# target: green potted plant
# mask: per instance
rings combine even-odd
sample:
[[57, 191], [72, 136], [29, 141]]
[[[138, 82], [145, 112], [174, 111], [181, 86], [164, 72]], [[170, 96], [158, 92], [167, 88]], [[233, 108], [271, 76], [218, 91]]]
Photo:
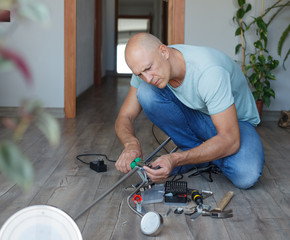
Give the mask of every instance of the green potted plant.
[[[241, 37], [241, 43], [238, 44], [235, 49], [235, 53], [238, 54], [241, 50], [242, 54], [242, 60], [241, 67], [248, 81], [254, 97], [257, 102], [257, 105], [260, 115], [264, 104], [269, 107], [271, 102], [271, 97], [275, 98], [275, 92], [271, 87], [270, 80], [276, 80], [276, 76], [271, 72], [278, 67], [279, 61], [273, 58], [267, 49], [268, 39], [268, 27], [272, 21], [276, 18], [283, 9], [290, 6], [290, 1], [279, 0], [264, 11], [263, 0], [261, 2], [261, 15], [257, 17], [252, 17], [253, 20], [248, 24], [244, 20], [247, 14], [252, 8], [251, 4], [246, 2], [246, 0], [237, 0], [239, 7], [233, 20], [238, 26], [234, 35]], [[257, 40], [253, 44], [254, 49], [253, 52], [248, 51], [246, 34], [250, 29], [255, 30]], [[289, 34], [289, 30], [287, 27], [280, 39], [279, 44], [282, 47], [285, 40], [285, 34], [287, 38], [287, 29]], [[266, 23], [265, 16], [270, 13], [272, 13], [272, 15]], [[284, 59], [285, 62], [289, 53], [287, 53]]]

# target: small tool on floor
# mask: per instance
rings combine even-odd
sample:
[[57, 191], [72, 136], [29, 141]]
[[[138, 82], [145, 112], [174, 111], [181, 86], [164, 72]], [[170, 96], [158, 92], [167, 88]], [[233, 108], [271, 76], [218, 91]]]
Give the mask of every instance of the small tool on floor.
[[191, 220], [194, 221], [197, 217], [201, 215], [203, 211], [209, 211], [211, 207], [208, 205], [203, 204], [203, 199], [201, 195], [198, 191], [199, 190], [193, 189], [190, 194], [192, 199], [197, 205], [195, 213], [191, 216]]
[[218, 205], [217, 208], [214, 209], [210, 211], [204, 210], [202, 211], [202, 215], [205, 216], [210, 216], [214, 218], [228, 218], [233, 217], [232, 209], [226, 210], [224, 210], [224, 209], [232, 198], [234, 194], [234, 192], [233, 191], [229, 191], [223, 198]]
[[133, 202], [136, 204], [136, 208], [137, 212], [142, 213], [142, 203], [143, 201], [141, 196], [137, 194], [135, 194], [133, 198]]
[[205, 199], [213, 195], [213, 192], [208, 190], [202, 190], [201, 193], [202, 199]]

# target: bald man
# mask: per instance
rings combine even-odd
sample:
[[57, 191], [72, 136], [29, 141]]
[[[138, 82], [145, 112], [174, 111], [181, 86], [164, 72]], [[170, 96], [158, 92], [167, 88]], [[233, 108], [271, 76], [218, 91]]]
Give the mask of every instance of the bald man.
[[[255, 129], [260, 120], [254, 100], [242, 71], [236, 63], [222, 52], [210, 48], [185, 45], [177, 45], [167, 46], [163, 44], [155, 36], [145, 33], [139, 33], [130, 38], [126, 46], [125, 57], [127, 64], [133, 72], [130, 84], [130, 90], [121, 108], [115, 124], [115, 128], [117, 135], [124, 147], [123, 151], [116, 162], [116, 168], [120, 171], [126, 173], [131, 170], [130, 163], [137, 157], [142, 157], [142, 151], [139, 141], [135, 135], [133, 123], [142, 110], [150, 120], [169, 136], [182, 151], [161, 156], [152, 164], [153, 168], [144, 167], [149, 178], [155, 182], [163, 180], [173, 174], [186, 172], [194, 166], [206, 166], [211, 163], [219, 167], [225, 176], [237, 187], [243, 189], [249, 188], [257, 182], [262, 173], [264, 161], [264, 152], [260, 138]], [[154, 169], [157, 165], [160, 169]]]

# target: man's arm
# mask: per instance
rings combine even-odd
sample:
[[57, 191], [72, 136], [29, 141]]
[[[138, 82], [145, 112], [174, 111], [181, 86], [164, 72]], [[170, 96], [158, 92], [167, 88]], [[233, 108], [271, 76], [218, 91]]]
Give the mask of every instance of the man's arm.
[[229, 108], [222, 112], [211, 116], [212, 121], [215, 126], [217, 131], [217, 135], [209, 139], [197, 147], [183, 152], [178, 152], [170, 154], [164, 155], [157, 159], [152, 165], [153, 167], [160, 166], [161, 168], [157, 170], [151, 169], [144, 167], [146, 171], [148, 176], [152, 181], [156, 181], [163, 180], [167, 178], [174, 167], [179, 166], [190, 164], [195, 164], [213, 161], [233, 154], [239, 150], [240, 146], [240, 134], [236, 110], [234, 103]]
[[142, 152], [140, 144], [138, 140], [135, 136], [134, 127], [133, 129], [133, 124], [135, 120], [139, 114], [141, 112], [142, 108], [138, 101], [136, 93], [137, 93], [137, 89], [131, 86], [129, 92], [121, 108], [118, 116], [115, 123], [115, 130], [118, 137], [121, 143], [123, 144], [124, 148], [115, 165], [118, 170], [125, 173], [131, 171], [130, 164], [134, 159], [138, 157], [142, 157]]

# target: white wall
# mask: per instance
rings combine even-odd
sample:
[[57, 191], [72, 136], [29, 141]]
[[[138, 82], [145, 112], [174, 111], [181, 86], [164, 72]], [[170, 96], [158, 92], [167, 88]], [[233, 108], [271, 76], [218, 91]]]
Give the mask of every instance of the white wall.
[[[7, 39], [7, 47], [17, 52], [24, 57], [28, 64], [33, 75], [34, 85], [30, 89], [24, 84], [24, 80], [18, 71], [0, 72], [0, 107], [12, 107], [19, 106], [20, 102], [25, 98], [35, 98], [40, 100], [45, 107], [60, 108], [64, 108], [64, 22], [64, 0], [42, 0], [48, 7], [51, 13], [51, 20], [49, 24], [44, 26], [38, 23], [23, 21]], [[15, 19], [12, 14], [10, 23], [5, 24], [11, 24]]]
[[87, 0], [85, 1], [81, 0], [77, 0], [77, 48], [76, 71], [76, 95], [78, 96], [94, 84], [94, 31], [95, 9], [95, 3], [94, 5], [95, 0]]
[[[213, 47], [224, 52], [234, 59], [239, 59], [234, 53], [236, 44], [238, 43], [239, 38], [234, 36], [236, 27], [233, 22], [232, 19], [237, 9], [237, 5], [236, 0], [229, 1], [227, 0], [221, 0], [217, 1], [207, 0], [200, 1], [196, 0], [185, 0], [185, 44], [200, 45]], [[278, 81], [271, 81], [272, 86], [276, 93], [276, 99], [272, 99], [270, 107], [264, 107], [264, 110], [269, 110], [273, 111], [286, 110], [290, 110], [290, 99], [289, 95], [290, 89], [290, 60], [286, 61], [288, 66], [287, 71], [283, 70], [281, 64], [275, 72]], [[290, 9], [284, 11], [269, 27], [268, 31], [269, 39], [269, 49], [272, 55], [279, 60], [283, 60], [277, 56], [277, 44], [279, 36], [289, 23], [290, 19]], [[256, 17], [260, 12], [260, 0], [249, 0], [253, 8], [249, 15], [254, 14]], [[274, 0], [265, 0], [265, 8], [275, 2]], [[289, 38], [285, 46], [285, 50], [289, 45]]]

